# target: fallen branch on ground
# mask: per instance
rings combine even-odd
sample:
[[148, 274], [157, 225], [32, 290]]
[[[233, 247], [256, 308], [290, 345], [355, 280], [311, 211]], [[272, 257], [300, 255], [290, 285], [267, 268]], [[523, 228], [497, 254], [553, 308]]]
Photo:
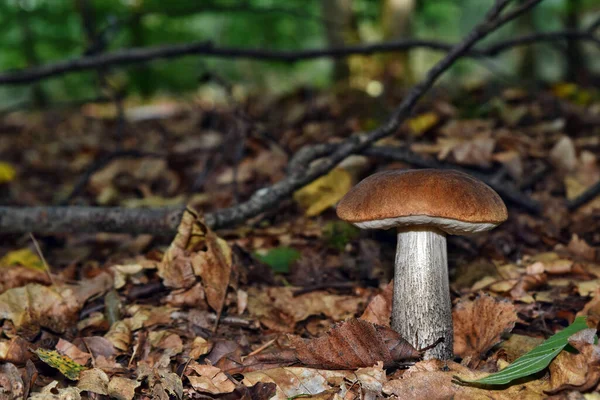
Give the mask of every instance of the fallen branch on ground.
[[600, 195], [600, 181], [595, 184], [589, 188], [577, 197], [571, 200], [567, 204], [567, 208], [571, 211], [575, 210], [581, 206], [592, 200], [594, 198]]
[[[273, 61], [291, 63], [320, 58], [340, 58], [352, 55], [370, 55], [376, 53], [408, 51], [417, 48], [423, 48], [435, 51], [448, 51], [459, 46], [447, 42], [421, 39], [408, 39], [397, 41], [363, 44], [338, 48], [285, 51], [218, 47], [209, 41], [175, 45], [125, 49], [109, 53], [85, 56], [77, 59], [65, 60], [32, 68], [0, 74], [0, 84], [23, 84], [72, 72], [91, 70], [111, 66], [141, 63], [159, 59], [167, 59], [193, 55], [226, 58], [243, 58], [264, 61]], [[461, 55], [475, 58], [496, 56], [513, 48], [534, 43], [568, 40], [580, 40], [594, 43], [600, 48], [600, 38], [596, 37], [595, 22], [587, 29], [536, 33], [495, 43], [478, 49], [470, 48]]]
[[[417, 101], [432, 87], [434, 83], [455, 61], [468, 52], [476, 43], [501, 26], [514, 19], [543, 0], [528, 0], [506, 13], [502, 13], [512, 0], [497, 0], [483, 22], [479, 24], [458, 44], [451, 49], [445, 57], [429, 70], [425, 78], [410, 90], [402, 102], [382, 126], [369, 132], [352, 136], [334, 147], [332, 152], [325, 157], [320, 153], [309, 150], [301, 154], [306, 154], [305, 160], [313, 160], [322, 156], [307, 169], [290, 170], [287, 177], [271, 186], [259, 190], [253, 194], [249, 200], [233, 207], [205, 215], [206, 223], [215, 229], [236, 224], [258, 215], [268, 209], [276, 206], [295, 191], [330, 171], [339, 163], [350, 155], [362, 152], [374, 142], [395, 132], [401, 124], [410, 114]], [[108, 209], [98, 208], [90, 212], [91, 218], [83, 224], [80, 219], [85, 209], [80, 207], [19, 209], [6, 207], [0, 209], [0, 232], [15, 231], [18, 222], [29, 221], [24, 226], [27, 231], [44, 232], [63, 232], [66, 227], [68, 232], [75, 232], [77, 227], [89, 233], [95, 227], [95, 231], [123, 232], [155, 234], [164, 232], [170, 228], [174, 230], [183, 210], [129, 210], [125, 213], [118, 211], [124, 209]], [[73, 223], [65, 224], [64, 219], [70, 219]], [[36, 223], [38, 217], [42, 223]], [[311, 148], [318, 149], [318, 145]]]

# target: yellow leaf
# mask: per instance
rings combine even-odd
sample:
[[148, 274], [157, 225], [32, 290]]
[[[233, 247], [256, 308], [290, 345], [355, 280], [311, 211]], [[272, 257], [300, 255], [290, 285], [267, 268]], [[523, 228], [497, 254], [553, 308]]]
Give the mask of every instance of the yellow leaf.
[[585, 90], [573, 83], [557, 83], [552, 88], [552, 93], [557, 97], [562, 99], [569, 100], [576, 104], [583, 106], [589, 104], [592, 100], [593, 96], [590, 91]]
[[54, 350], [46, 350], [41, 348], [34, 351], [43, 362], [52, 367], [59, 370], [64, 376], [71, 380], [78, 380], [80, 372], [87, 369], [87, 368], [77, 363], [67, 356], [63, 356]]
[[316, 216], [335, 204], [350, 190], [352, 183], [352, 177], [347, 171], [341, 168], [336, 168], [326, 175], [305, 186], [294, 193], [294, 198], [305, 210], [306, 216]]
[[0, 184], [7, 183], [13, 181], [16, 176], [16, 171], [14, 167], [10, 164], [5, 162], [0, 162]]
[[44, 264], [40, 258], [28, 248], [23, 248], [23, 249], [12, 251], [8, 253], [0, 259], [0, 267], [5, 266], [10, 266], [19, 265], [35, 270], [45, 271], [45, 267]]
[[438, 115], [432, 112], [428, 112], [419, 115], [408, 120], [408, 125], [410, 129], [415, 136], [420, 136], [438, 123], [439, 119]]
[[563, 83], [558, 83], [554, 85], [553, 85], [551, 90], [553, 94], [557, 97], [562, 98], [568, 98], [574, 95], [577, 91], [577, 85], [573, 83], [569, 83], [561, 82]]

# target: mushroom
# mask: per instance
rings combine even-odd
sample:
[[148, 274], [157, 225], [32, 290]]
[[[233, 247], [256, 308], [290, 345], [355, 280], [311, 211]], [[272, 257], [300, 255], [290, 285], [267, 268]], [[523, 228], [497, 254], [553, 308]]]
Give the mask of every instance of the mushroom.
[[394, 283], [391, 327], [416, 348], [424, 348], [443, 338], [443, 342], [424, 353], [425, 358], [453, 359], [453, 330], [447, 266], [446, 234], [471, 234], [492, 229], [507, 219], [507, 208], [497, 193], [484, 183], [464, 173], [453, 170], [422, 169], [418, 170], [392, 170], [376, 173], [361, 181], [342, 198], [337, 207], [337, 216], [361, 228], [382, 229], [397, 228], [397, 248], [395, 262]]

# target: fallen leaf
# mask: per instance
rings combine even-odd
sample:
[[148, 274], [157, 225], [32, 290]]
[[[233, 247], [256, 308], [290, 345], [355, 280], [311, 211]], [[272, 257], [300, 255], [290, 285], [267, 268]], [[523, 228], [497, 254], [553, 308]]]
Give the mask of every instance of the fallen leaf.
[[414, 136], [421, 136], [429, 130], [439, 122], [439, 116], [434, 112], [427, 112], [422, 114], [418, 115], [407, 120], [407, 124], [411, 131]]
[[457, 304], [453, 311], [454, 335], [454, 353], [466, 360], [469, 367], [476, 367], [490, 349], [501, 341], [502, 336], [512, 330], [518, 318], [514, 305], [507, 301], [502, 301], [485, 294], [481, 293], [474, 301], [462, 300]]
[[3, 184], [8, 183], [14, 180], [16, 176], [16, 170], [13, 166], [12, 164], [5, 162], [0, 162], [0, 185]]
[[573, 234], [571, 239], [567, 247], [568, 251], [576, 256], [577, 256], [589, 261], [593, 261], [597, 259], [597, 254], [600, 254], [595, 248], [591, 246], [583, 239], [579, 238], [577, 234]]
[[417, 400], [426, 399], [430, 400], [465, 399], [479, 399], [510, 400], [514, 399], [527, 400], [541, 400], [547, 398], [543, 391], [549, 388], [547, 380], [536, 380], [502, 389], [491, 390], [458, 384], [454, 381], [454, 376], [459, 375], [466, 377], [470, 380], [475, 380], [486, 375], [486, 373], [471, 370], [464, 366], [451, 361], [428, 360], [419, 362], [410, 368], [398, 379], [392, 379], [383, 385], [383, 393], [397, 396], [404, 400]]
[[184, 213], [178, 229], [178, 233], [164, 255], [162, 261], [158, 266], [158, 272], [165, 286], [173, 288], [190, 288], [196, 281], [196, 275], [201, 278], [207, 301], [211, 308], [220, 313], [223, 306], [233, 267], [233, 257], [231, 249], [225, 241], [219, 237], [202, 222], [194, 211], [187, 209]]
[[393, 284], [393, 279], [381, 293], [375, 296], [369, 303], [360, 318], [361, 319], [376, 324], [388, 327], [390, 326], [390, 321], [392, 308]]
[[98, 368], [94, 368], [82, 371], [79, 376], [79, 381], [77, 387], [82, 391], [86, 391], [102, 395], [109, 395], [108, 390], [109, 378], [107, 374], [102, 370]]
[[600, 378], [600, 347], [594, 345], [594, 341], [596, 337], [596, 328], [592, 329], [585, 329], [573, 335], [569, 338], [569, 344], [579, 351], [575, 354], [564, 351], [559, 354], [549, 366], [550, 374], [550, 388], [547, 392], [553, 394], [569, 389], [585, 392], [597, 385]]
[[12, 400], [23, 399], [25, 395], [25, 386], [19, 370], [13, 363], [3, 363], [0, 367], [0, 395], [3, 399]]
[[46, 271], [46, 267], [38, 255], [33, 252], [28, 248], [21, 249], [9, 252], [3, 257], [0, 260], [0, 267], [16, 266], [18, 265], [35, 270], [40, 271]]
[[302, 398], [311, 395], [315, 395], [332, 390], [339, 391], [339, 387], [345, 378], [349, 380], [354, 378], [354, 372], [348, 371], [334, 371], [297, 367], [284, 367], [246, 373], [242, 382], [245, 386], [253, 386], [259, 383], [274, 383], [276, 386], [276, 393], [272, 400], [287, 400], [291, 398]]
[[9, 340], [4, 340], [0, 339], [0, 361], [12, 363], [22, 365], [26, 363], [26, 361], [30, 359], [32, 355], [30, 351], [29, 352], [30, 343], [19, 336], [15, 336]]
[[457, 143], [452, 149], [452, 154], [457, 163], [464, 165], [472, 165], [487, 168], [491, 166], [492, 155], [496, 144], [496, 141], [487, 133], [479, 134], [470, 140]]
[[352, 176], [344, 169], [339, 167], [334, 169], [326, 175], [319, 178], [295, 192], [293, 196], [294, 200], [298, 202], [301, 207], [305, 209], [305, 214], [309, 217], [318, 215], [327, 209], [335, 205], [350, 189], [352, 185]]
[[259, 260], [268, 265], [276, 272], [283, 273], [289, 272], [289, 267], [291, 263], [300, 258], [301, 255], [299, 251], [289, 247], [283, 246], [268, 250], [265, 254], [261, 254], [260, 252], [256, 252], [255, 255]]
[[305, 339], [295, 336], [289, 336], [290, 344], [295, 350], [298, 358], [304, 365], [322, 369], [353, 369], [372, 366], [381, 360], [385, 367], [390, 367], [401, 361], [420, 358], [421, 354], [396, 332], [387, 327], [376, 325], [360, 319], [350, 319], [331, 329], [326, 335], [313, 339]]
[[86, 369], [84, 366], [77, 363], [67, 356], [64, 356], [53, 350], [47, 350], [39, 348], [40, 349], [35, 350], [35, 354], [45, 363], [54, 368], [59, 370], [64, 376], [71, 380], [78, 380], [80, 373]]
[[571, 171], [576, 168], [577, 161], [577, 157], [576, 152], [575, 145], [573, 141], [570, 137], [566, 136], [562, 136], [555, 144], [550, 151], [549, 156], [551, 162], [559, 169], [566, 172]]
[[58, 333], [62, 333], [77, 320], [79, 310], [88, 298], [104, 292], [112, 286], [112, 280], [108, 274], [103, 273], [92, 279], [83, 281], [78, 285], [60, 285], [49, 287], [33, 283], [22, 287], [10, 289], [0, 295], [0, 319], [9, 319], [25, 339], [33, 339], [39, 331], [40, 327], [46, 328]]
[[188, 365], [184, 374], [188, 379], [195, 390], [200, 392], [213, 394], [214, 395], [225, 393], [230, 393], [234, 391], [236, 387], [234, 383], [219, 368], [208, 365], [202, 365], [192, 360]]
[[77, 347], [71, 343], [61, 338], [56, 345], [55, 349], [62, 354], [67, 356], [76, 362], [82, 365], [86, 365], [91, 358], [90, 354], [81, 350]]
[[110, 381], [108, 385], [108, 395], [112, 398], [119, 400], [132, 400], [135, 395], [135, 389], [141, 385], [141, 382], [129, 378], [114, 376]]
[[[52, 381], [52, 382], [43, 387], [40, 392], [32, 393], [28, 400], [81, 400], [80, 389], [76, 387], [57, 388], [58, 381]], [[54, 393], [59, 392], [56, 394]]]

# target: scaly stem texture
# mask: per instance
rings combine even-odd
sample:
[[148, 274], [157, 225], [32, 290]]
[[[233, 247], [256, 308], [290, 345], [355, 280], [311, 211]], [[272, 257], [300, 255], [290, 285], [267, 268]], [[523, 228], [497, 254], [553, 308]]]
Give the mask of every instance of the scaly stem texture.
[[425, 353], [425, 358], [453, 359], [453, 330], [447, 266], [447, 250], [445, 233], [432, 228], [398, 229], [394, 282], [394, 292], [392, 314], [392, 328], [417, 349], [423, 348], [432, 344], [442, 337], [444, 341]]

